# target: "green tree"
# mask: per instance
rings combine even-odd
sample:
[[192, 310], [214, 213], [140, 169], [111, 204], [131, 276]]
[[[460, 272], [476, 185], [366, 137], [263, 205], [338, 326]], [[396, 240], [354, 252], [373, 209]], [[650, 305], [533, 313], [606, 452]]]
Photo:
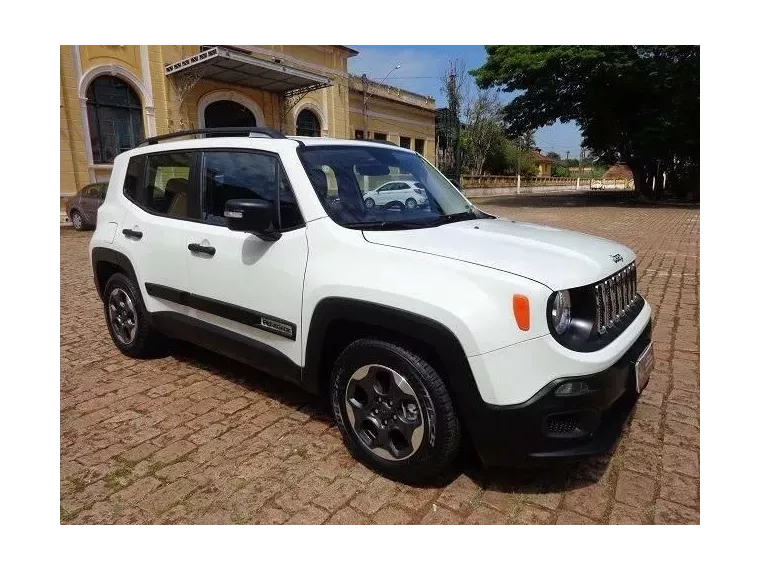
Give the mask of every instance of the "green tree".
[[504, 109], [504, 119], [510, 133], [515, 135], [559, 121], [563, 122], [576, 121], [580, 127], [584, 146], [606, 163], [626, 162], [633, 172], [637, 190], [656, 198], [661, 196], [664, 176], [667, 175], [668, 188], [682, 194], [690, 190], [698, 197], [699, 143], [699, 46], [486, 46], [488, 58], [483, 66], [471, 72], [480, 88], [497, 87], [504, 91], [520, 93]]
[[499, 120], [499, 105], [496, 92], [485, 90], [479, 90], [474, 99], [469, 103], [465, 112], [466, 127], [462, 133], [463, 166], [466, 171], [476, 175], [482, 174], [486, 160], [492, 148], [496, 147], [504, 136]]
[[552, 159], [551, 172], [551, 176], [565, 176], [565, 172], [568, 170], [562, 166], [562, 158], [557, 152], [551, 151], [546, 154], [547, 157]]

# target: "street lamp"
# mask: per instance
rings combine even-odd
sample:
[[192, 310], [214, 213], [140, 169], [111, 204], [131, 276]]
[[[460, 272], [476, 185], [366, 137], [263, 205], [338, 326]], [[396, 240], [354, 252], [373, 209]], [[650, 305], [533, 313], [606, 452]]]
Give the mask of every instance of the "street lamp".
[[[363, 107], [364, 129], [364, 138], [369, 140], [369, 135], [368, 102], [372, 95], [368, 93], [368, 85], [369, 81], [365, 72], [362, 76], [363, 94]], [[396, 70], [401, 68], [403, 64], [398, 64], [388, 72], [384, 79], [379, 83], [384, 83], [390, 75], [392, 73]]]

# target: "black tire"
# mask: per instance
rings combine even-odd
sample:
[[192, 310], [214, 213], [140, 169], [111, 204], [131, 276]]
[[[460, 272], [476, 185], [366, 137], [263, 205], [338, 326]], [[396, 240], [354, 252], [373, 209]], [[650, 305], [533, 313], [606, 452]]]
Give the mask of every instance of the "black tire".
[[375, 201], [371, 198], [367, 198], [364, 200], [365, 206], [368, 209], [373, 209], [375, 206]]
[[[114, 343], [122, 353], [133, 358], [147, 358], [159, 354], [164, 344], [164, 338], [150, 326], [148, 314], [144, 306], [139, 289], [133, 281], [123, 274], [117, 273], [109, 278], [105, 286], [103, 294], [104, 313], [108, 330]], [[119, 330], [112, 320], [109, 305], [112, 300], [115, 291], [123, 292], [131, 302], [131, 311], [133, 315], [134, 333], [131, 338], [125, 339], [124, 329]]]
[[[433, 367], [416, 353], [386, 341], [366, 338], [354, 342], [344, 349], [336, 361], [331, 374], [330, 398], [334, 416], [347, 447], [352, 455], [372, 469], [391, 479], [409, 483], [417, 483], [432, 479], [446, 469], [457, 456], [462, 438], [460, 425], [452, 402], [443, 380]], [[386, 367], [398, 373], [412, 390], [419, 405], [419, 414], [424, 430], [415, 450], [394, 458], [384, 458], [377, 455], [380, 451], [390, 456], [389, 451], [377, 450], [382, 446], [375, 446], [373, 452], [367, 442], [370, 438], [367, 431], [356, 425], [361, 416], [355, 416], [354, 411], [358, 409], [355, 405], [347, 404], [347, 400], [357, 400], [348, 396], [349, 382], [361, 382], [351, 378], [369, 366], [370, 372], [374, 367], [368, 365], [376, 365], [381, 370]], [[369, 403], [364, 422], [378, 418], [370, 408], [387, 404], [378, 404]], [[392, 433], [394, 423], [386, 416], [392, 427], [382, 428], [385, 433]], [[402, 409], [397, 407], [388, 406], [379, 412], [384, 411]], [[410, 450], [414, 448], [411, 444], [404, 449]], [[347, 406], [352, 406], [351, 414], [347, 410]], [[371, 398], [379, 397], [375, 391]], [[371, 377], [369, 371], [364, 378]], [[388, 436], [388, 441], [395, 439]]]
[[414, 209], [417, 207], [417, 203], [415, 199], [410, 197], [405, 201], [405, 205], [406, 209]]
[[75, 209], [70, 212], [70, 219], [75, 230], [80, 231], [84, 231], [85, 227], [84, 219], [82, 215], [78, 210]]

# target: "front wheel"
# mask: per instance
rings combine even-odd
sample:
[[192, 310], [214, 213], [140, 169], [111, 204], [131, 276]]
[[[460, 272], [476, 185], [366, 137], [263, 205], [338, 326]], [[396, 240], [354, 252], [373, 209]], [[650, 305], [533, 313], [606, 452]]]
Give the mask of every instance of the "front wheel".
[[373, 209], [375, 206], [375, 201], [371, 198], [366, 198], [364, 202], [367, 209]]
[[358, 459], [385, 476], [399, 481], [416, 482], [430, 479], [442, 472], [455, 458], [460, 447], [461, 429], [450, 397], [441, 377], [421, 356], [398, 345], [375, 339], [361, 339], [350, 344], [337, 359], [331, 377], [331, 402], [336, 422], [350, 452]]

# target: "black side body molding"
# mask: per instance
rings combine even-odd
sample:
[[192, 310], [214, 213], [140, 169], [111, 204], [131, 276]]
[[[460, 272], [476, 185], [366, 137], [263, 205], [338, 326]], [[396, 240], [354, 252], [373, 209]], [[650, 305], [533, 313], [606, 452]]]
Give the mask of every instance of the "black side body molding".
[[162, 285], [146, 282], [145, 287], [149, 295], [180, 304], [206, 312], [292, 340], [296, 340], [297, 325], [279, 318], [232, 304], [201, 296]]
[[151, 324], [168, 336], [204, 347], [271, 375], [301, 385], [301, 368], [279, 351], [261, 342], [206, 322], [174, 312], [162, 311], [151, 314]]

